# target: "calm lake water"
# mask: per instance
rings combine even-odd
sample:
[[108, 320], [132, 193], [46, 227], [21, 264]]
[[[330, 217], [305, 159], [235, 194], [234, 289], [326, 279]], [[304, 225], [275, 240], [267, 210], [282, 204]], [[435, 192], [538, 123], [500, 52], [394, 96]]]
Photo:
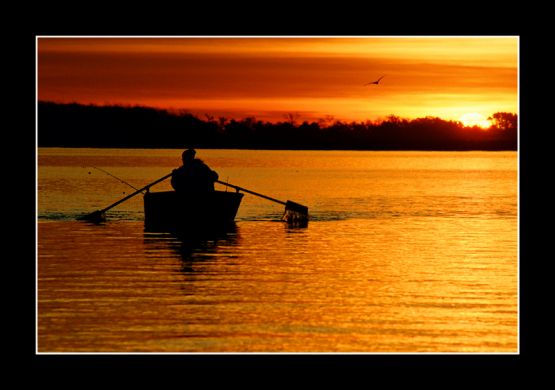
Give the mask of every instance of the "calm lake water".
[[[307, 228], [292, 228], [279, 221], [285, 207], [245, 193], [233, 231], [202, 239], [144, 232], [142, 195], [138, 195], [108, 212], [108, 222], [98, 225], [74, 220], [77, 216], [101, 209], [135, 190], [93, 167], [101, 168], [138, 188], [164, 176], [180, 164], [181, 150], [145, 150], [40, 148], [38, 152], [37, 352], [505, 352], [518, 353], [518, 157], [516, 152], [388, 152], [197, 150], [197, 155], [219, 173], [220, 179], [283, 200], [291, 200], [309, 207], [311, 219]], [[151, 191], [171, 189], [168, 180], [153, 187]]]

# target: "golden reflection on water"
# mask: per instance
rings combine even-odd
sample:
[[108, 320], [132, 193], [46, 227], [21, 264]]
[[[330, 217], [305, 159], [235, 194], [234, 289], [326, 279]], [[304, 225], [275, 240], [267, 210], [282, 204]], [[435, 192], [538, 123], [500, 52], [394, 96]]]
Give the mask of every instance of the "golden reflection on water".
[[[46, 156], [39, 168], [38, 274], [38, 352], [104, 352], [516, 352], [518, 348], [518, 280], [515, 155], [478, 153], [469, 155], [408, 153], [400, 155], [338, 152], [317, 154], [310, 162], [296, 152], [283, 152], [278, 168], [267, 165], [276, 155], [254, 152], [210, 151], [205, 161], [226, 161], [218, 171], [258, 191], [309, 205], [312, 217], [307, 229], [294, 229], [276, 221], [282, 212], [252, 197], [244, 200], [235, 231], [200, 239], [143, 232], [142, 201], [125, 203], [106, 224], [96, 225], [71, 220], [74, 214], [107, 205], [117, 198], [108, 185], [91, 188], [91, 181], [73, 159], [102, 158], [108, 162], [109, 156], [77, 151], [65, 158]], [[161, 152], [153, 151], [154, 165], [135, 169], [131, 162], [144, 154], [128, 151], [111, 162], [110, 171], [131, 182], [149, 181], [164, 174], [172, 160]], [[109, 184], [110, 178], [95, 177], [95, 183]], [[289, 180], [276, 183], [276, 172]]]
[[[516, 347], [516, 272], [514, 259], [493, 257], [486, 251], [469, 253], [464, 241], [451, 240], [462, 233], [459, 223], [443, 224], [442, 234], [432, 230], [423, 238], [411, 239], [394, 224], [381, 221], [374, 223], [358, 222], [358, 228], [371, 238], [364, 242], [352, 231], [353, 223], [351, 222], [312, 223], [310, 229], [290, 232], [279, 223], [269, 222], [240, 223], [236, 231], [224, 237], [191, 244], [169, 236], [143, 236], [141, 223], [122, 223], [105, 228], [105, 247], [98, 247], [98, 240], [64, 247], [60, 255], [39, 258], [39, 351], [217, 351], [224, 352], [297, 351], [327, 352], [340, 351], [364, 352], [451, 351], [514, 351]], [[69, 228], [68, 222], [40, 223], [41, 242], [48, 246], [51, 233]], [[75, 225], [65, 235], [86, 239]], [[470, 224], [465, 228], [470, 231], [476, 227]], [[447, 238], [452, 245], [443, 245]]]

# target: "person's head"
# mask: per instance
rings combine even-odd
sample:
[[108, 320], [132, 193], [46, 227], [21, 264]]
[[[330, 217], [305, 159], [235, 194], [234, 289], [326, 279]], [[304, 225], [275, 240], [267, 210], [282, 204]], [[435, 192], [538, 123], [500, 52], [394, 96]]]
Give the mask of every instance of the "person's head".
[[193, 161], [195, 157], [196, 153], [197, 152], [193, 149], [192, 148], [185, 150], [182, 154], [182, 159], [183, 163]]

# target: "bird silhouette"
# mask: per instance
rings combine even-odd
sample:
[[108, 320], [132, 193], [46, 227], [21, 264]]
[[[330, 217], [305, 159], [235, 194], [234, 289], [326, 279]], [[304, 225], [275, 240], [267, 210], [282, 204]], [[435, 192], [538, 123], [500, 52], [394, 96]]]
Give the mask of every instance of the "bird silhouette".
[[386, 77], [384, 76], [386, 75], [382, 76], [381, 77], [374, 81], [364, 84], [364, 86], [368, 85], [372, 85], [373, 84], [378, 85], [380, 81], [383, 77]]

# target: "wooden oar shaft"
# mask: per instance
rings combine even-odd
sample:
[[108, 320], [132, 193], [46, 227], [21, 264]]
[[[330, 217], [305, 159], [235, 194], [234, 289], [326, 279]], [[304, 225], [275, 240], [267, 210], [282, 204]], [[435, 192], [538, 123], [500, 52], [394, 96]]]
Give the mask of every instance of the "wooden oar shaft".
[[141, 188], [127, 196], [112, 204], [103, 209], [98, 211], [99, 213], [103, 213], [116, 206], [140, 193], [154, 185], [172, 176], [172, 173], [171, 173]]
[[244, 188], [224, 182], [217, 180], [216, 182], [241, 191], [252, 194], [253, 195], [261, 197], [266, 199], [283, 205], [287, 205], [287, 203], [283, 201], [264, 195]]

